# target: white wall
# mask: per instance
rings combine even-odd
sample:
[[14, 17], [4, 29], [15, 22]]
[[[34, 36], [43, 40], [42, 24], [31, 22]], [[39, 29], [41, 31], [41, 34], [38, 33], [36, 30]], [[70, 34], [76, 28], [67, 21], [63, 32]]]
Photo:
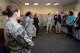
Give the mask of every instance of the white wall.
[[76, 11], [80, 11], [80, 0], [79, 0], [77, 5], [76, 6]]
[[31, 11], [32, 13], [45, 14], [52, 13], [58, 11], [63, 11], [63, 7], [61, 6], [48, 6], [44, 5], [46, 6], [20, 6], [21, 10], [21, 14], [24, 15], [27, 11]]
[[77, 3], [72, 3], [74, 4], [71, 4], [63, 6], [63, 11], [66, 12], [70, 11], [71, 10], [75, 11], [75, 8]]
[[1, 12], [5, 10], [7, 5], [10, 3], [8, 0], [0, 0], [0, 9], [3, 9], [0, 11], [0, 28], [4, 28], [3, 21], [5, 17], [3, 16], [1, 16], [2, 13]]
[[71, 10], [79, 12], [80, 10], [80, 0], [78, 0], [78, 3], [75, 3], [68, 5], [63, 6], [63, 11], [65, 12], [69, 12], [67, 11]]
[[4, 10], [6, 7], [10, 2], [7, 0], [0, 0], [0, 8]]

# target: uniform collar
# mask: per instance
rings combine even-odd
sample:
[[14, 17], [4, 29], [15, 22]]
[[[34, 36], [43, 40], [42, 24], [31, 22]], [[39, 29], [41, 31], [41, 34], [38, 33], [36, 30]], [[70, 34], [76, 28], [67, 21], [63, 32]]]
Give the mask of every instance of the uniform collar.
[[13, 22], [17, 22], [17, 20], [12, 18], [13, 17], [9, 17], [9, 19]]

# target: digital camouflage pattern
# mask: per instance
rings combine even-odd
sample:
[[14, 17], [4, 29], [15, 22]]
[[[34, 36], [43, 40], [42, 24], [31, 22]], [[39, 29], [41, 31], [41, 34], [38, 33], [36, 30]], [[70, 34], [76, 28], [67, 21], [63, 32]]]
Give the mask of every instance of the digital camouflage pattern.
[[31, 17], [26, 17], [25, 22], [25, 28], [30, 39], [32, 40], [32, 35], [33, 37], [32, 33], [33, 35], [33, 19], [29, 18]]
[[5, 32], [7, 37], [7, 41], [9, 42], [7, 42], [9, 49], [10, 47], [10, 53], [28, 53], [28, 52], [34, 45], [33, 41], [28, 37], [27, 33], [23, 27], [24, 26], [22, 26], [17, 22], [18, 21], [11, 18], [10, 18], [6, 21], [5, 26]]

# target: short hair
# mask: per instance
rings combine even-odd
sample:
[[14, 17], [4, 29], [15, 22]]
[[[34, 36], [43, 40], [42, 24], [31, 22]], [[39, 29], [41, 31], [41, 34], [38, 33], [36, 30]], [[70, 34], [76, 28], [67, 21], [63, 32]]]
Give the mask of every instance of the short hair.
[[33, 15], [35, 16], [33, 17], [37, 17], [37, 13]]
[[11, 4], [7, 6], [6, 10], [1, 13], [4, 15], [8, 15], [6, 16], [10, 17], [15, 13], [13, 12], [18, 12], [19, 9], [17, 5], [13, 4]]
[[60, 13], [63, 14], [63, 12]]
[[31, 15], [31, 12], [28, 12], [24, 15], [27, 16]]
[[49, 16], [51, 13], [48, 13]]
[[69, 15], [74, 15], [73, 11], [69, 11]]

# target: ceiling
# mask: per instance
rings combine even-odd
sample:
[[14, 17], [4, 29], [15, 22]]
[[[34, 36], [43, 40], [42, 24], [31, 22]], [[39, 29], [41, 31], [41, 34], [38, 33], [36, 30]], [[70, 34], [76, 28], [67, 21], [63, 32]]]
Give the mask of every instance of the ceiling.
[[10, 0], [11, 2], [16, 3], [20, 5], [24, 5], [24, 3], [28, 3], [32, 4], [38, 2], [40, 4], [45, 5], [47, 3], [60, 3], [60, 5], [68, 5], [69, 4], [78, 2], [78, 0]]

